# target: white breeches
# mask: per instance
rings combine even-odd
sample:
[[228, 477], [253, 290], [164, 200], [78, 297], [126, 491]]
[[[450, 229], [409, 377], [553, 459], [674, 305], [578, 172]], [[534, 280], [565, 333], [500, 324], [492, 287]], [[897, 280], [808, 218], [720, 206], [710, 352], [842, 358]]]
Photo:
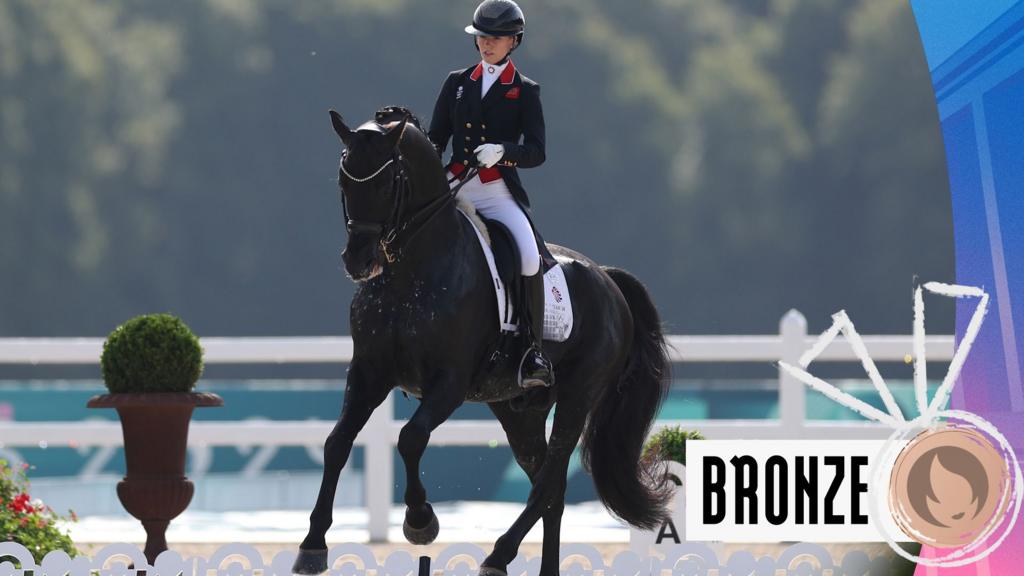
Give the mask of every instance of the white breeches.
[[[514, 237], [521, 259], [521, 275], [530, 276], [539, 273], [541, 262], [533, 230], [526, 215], [516, 202], [503, 180], [499, 179], [483, 184], [477, 175], [468, 182], [459, 190], [458, 197], [469, 201], [482, 216], [498, 221], [506, 226]], [[455, 180], [451, 186], [458, 184], [460, 180]], [[453, 177], [449, 172], [448, 177]]]

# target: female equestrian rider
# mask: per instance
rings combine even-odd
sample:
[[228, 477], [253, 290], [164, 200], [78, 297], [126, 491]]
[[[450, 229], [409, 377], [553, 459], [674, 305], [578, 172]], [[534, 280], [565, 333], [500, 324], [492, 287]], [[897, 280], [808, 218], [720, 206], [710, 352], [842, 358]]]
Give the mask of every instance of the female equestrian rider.
[[524, 13], [513, 0], [485, 0], [476, 8], [472, 23], [464, 31], [474, 36], [474, 45], [481, 58], [481, 62], [449, 74], [442, 87], [435, 105], [428, 135], [441, 155], [452, 138], [453, 152], [448, 168], [450, 180], [463, 178], [473, 159], [480, 168], [479, 173], [463, 185], [459, 195], [473, 204], [478, 212], [505, 225], [514, 236], [520, 255], [525, 297], [520, 304], [520, 331], [525, 333], [530, 345], [520, 363], [519, 384], [525, 388], [554, 385], [552, 364], [542, 353], [544, 301], [543, 270], [554, 262], [534, 228], [528, 214], [529, 201], [517, 173], [517, 167], [528, 168], [539, 166], [545, 159], [545, 129], [538, 84], [521, 74], [508, 56], [522, 43], [525, 25]]

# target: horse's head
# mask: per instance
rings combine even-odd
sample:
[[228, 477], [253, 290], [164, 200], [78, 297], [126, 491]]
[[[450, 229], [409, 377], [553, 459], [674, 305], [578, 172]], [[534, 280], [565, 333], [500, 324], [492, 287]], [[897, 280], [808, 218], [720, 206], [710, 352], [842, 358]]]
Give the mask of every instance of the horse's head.
[[407, 124], [407, 119], [385, 125], [370, 121], [354, 130], [348, 128], [339, 114], [331, 109], [330, 114], [334, 129], [346, 147], [339, 164], [339, 179], [348, 233], [348, 243], [342, 255], [347, 273], [357, 282], [372, 278], [381, 273], [386, 258], [387, 235], [393, 231], [402, 196], [401, 189], [405, 177], [399, 145]]
[[334, 129], [346, 147], [339, 164], [339, 182], [349, 238], [342, 256], [348, 274], [357, 282], [368, 280], [380, 274], [388, 263], [394, 262], [397, 254], [396, 238], [421, 199], [416, 197], [417, 188], [431, 189], [430, 183], [443, 187], [444, 177], [435, 150], [421, 130], [417, 119], [406, 108], [386, 107], [377, 112], [374, 120], [363, 124], [353, 131], [347, 127], [339, 114], [331, 109], [330, 114]]

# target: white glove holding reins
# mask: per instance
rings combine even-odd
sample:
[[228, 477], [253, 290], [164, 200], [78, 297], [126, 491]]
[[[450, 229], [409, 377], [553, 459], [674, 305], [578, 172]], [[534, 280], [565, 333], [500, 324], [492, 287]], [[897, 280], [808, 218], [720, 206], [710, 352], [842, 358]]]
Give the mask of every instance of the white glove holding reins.
[[482, 144], [474, 149], [476, 155], [477, 161], [482, 167], [489, 168], [495, 165], [502, 157], [504, 153], [504, 147], [500, 144]]

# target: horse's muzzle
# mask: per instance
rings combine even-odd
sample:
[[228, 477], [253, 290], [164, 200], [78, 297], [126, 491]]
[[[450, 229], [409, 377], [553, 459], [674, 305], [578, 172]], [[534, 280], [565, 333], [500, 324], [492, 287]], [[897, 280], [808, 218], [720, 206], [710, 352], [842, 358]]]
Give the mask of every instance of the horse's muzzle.
[[358, 283], [369, 280], [379, 275], [383, 270], [383, 265], [379, 256], [376, 243], [363, 243], [356, 249], [351, 242], [341, 255], [348, 276]]

